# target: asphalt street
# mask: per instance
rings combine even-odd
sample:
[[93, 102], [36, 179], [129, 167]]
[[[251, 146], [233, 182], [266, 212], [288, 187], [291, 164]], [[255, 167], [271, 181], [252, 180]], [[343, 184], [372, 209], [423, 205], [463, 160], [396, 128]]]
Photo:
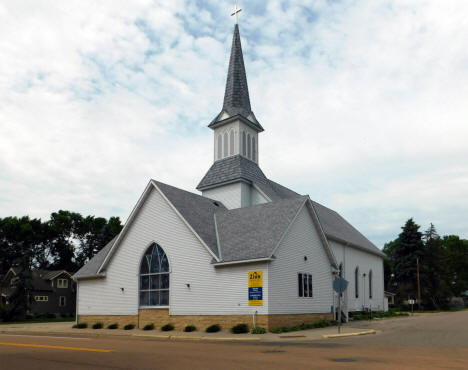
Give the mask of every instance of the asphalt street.
[[62, 336], [46, 335], [0, 334], [0, 369], [313, 369], [345, 368], [350, 369], [468, 369], [468, 310], [450, 313], [426, 314], [412, 317], [359, 323], [360, 327], [370, 327], [378, 330], [378, 334], [346, 338], [317, 340], [306, 343], [298, 341], [284, 341], [276, 343], [218, 342], [204, 342], [189, 340], [159, 340], [147, 338], [67, 335]]

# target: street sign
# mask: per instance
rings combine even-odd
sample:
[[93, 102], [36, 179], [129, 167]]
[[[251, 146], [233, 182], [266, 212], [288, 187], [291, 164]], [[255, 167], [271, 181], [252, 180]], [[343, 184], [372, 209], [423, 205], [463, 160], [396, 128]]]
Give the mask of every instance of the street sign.
[[337, 277], [333, 282], [333, 287], [334, 291], [338, 293], [342, 293], [346, 290], [348, 285], [348, 281], [345, 279], [341, 277]]
[[248, 276], [248, 301], [250, 306], [263, 306], [263, 273], [260, 269], [256, 271], [249, 271]]

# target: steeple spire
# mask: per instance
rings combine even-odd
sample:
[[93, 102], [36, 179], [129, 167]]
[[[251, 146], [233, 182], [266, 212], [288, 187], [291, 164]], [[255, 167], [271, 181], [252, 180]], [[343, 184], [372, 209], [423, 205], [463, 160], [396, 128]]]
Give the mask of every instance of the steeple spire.
[[251, 112], [251, 108], [245, 69], [238, 24], [237, 22], [235, 25], [230, 59], [227, 79], [224, 98], [223, 108], [230, 116], [240, 114], [247, 118]]
[[[217, 127], [227, 119], [236, 116], [240, 116], [257, 131], [263, 131], [262, 127], [257, 120], [251, 109], [247, 80], [241, 43], [238, 23], [236, 22], [233, 35], [231, 52], [229, 64], [222, 111], [218, 114], [208, 127], [213, 128]], [[232, 14], [236, 16], [241, 9], [236, 8]]]

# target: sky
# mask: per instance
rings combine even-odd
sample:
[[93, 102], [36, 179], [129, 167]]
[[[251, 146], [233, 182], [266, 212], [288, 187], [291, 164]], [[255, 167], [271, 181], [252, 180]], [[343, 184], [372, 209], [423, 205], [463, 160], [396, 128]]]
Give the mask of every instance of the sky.
[[[426, 1], [420, 0], [389, 1], [251, 0], [237, 3], [242, 9], [239, 22], [252, 108], [265, 130], [259, 137], [259, 162], [266, 176], [337, 211], [379, 247], [398, 236], [405, 221], [411, 217], [425, 230], [432, 221], [441, 235], [455, 234], [468, 239], [468, 16], [467, 0]], [[48, 1], [0, 0], [0, 217], [29, 215], [47, 220], [51, 212], [66, 209], [88, 215], [127, 218], [150, 178], [193, 191], [213, 162], [212, 131], [205, 126], [221, 111], [234, 22], [230, 15], [234, 1], [133, 0], [129, 1]]]

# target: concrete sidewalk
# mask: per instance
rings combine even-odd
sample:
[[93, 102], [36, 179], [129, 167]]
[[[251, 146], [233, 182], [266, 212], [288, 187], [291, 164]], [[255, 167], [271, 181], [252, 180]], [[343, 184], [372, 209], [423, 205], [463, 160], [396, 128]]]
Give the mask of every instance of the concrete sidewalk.
[[[222, 331], [215, 333], [206, 333], [202, 331], [197, 331], [188, 333], [177, 331], [164, 332], [158, 329], [147, 331], [139, 329], [128, 330], [118, 329], [72, 329], [73, 322], [61, 322], [57, 323], [34, 323], [4, 324], [0, 325], [0, 333], [4, 334], [47, 335], [100, 336], [122, 336], [146, 338], [150, 339], [183, 340], [229, 341], [264, 342], [278, 342], [311, 341], [324, 339], [325, 336], [338, 334], [338, 327], [331, 327], [298, 331], [279, 334], [269, 333], [260, 335], [248, 334], [233, 334], [227, 331]], [[364, 332], [363, 328], [354, 328], [347, 325], [342, 327], [342, 333], [347, 334]]]

